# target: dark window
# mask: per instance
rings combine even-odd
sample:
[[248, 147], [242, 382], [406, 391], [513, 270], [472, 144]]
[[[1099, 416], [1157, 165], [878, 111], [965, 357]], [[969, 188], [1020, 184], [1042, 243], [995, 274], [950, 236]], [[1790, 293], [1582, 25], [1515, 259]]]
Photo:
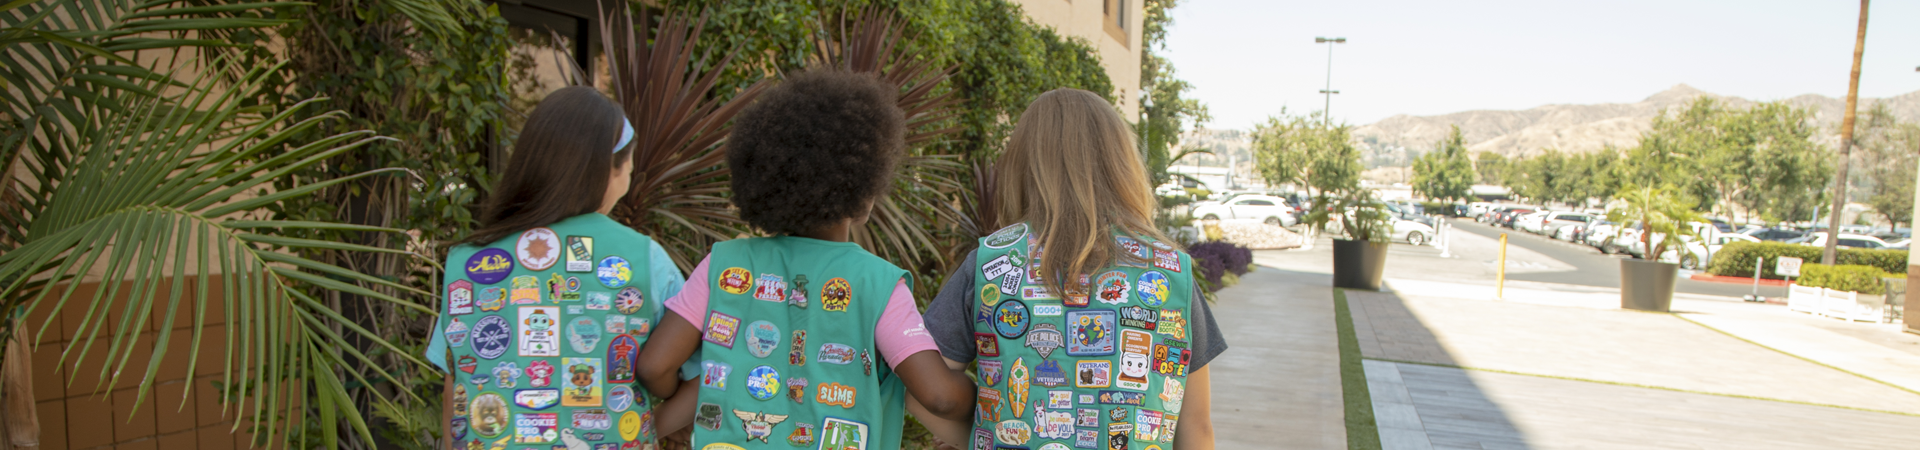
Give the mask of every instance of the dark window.
[[1241, 205], [1260, 206], [1273, 206], [1272, 202], [1264, 200], [1244, 200], [1238, 203]]

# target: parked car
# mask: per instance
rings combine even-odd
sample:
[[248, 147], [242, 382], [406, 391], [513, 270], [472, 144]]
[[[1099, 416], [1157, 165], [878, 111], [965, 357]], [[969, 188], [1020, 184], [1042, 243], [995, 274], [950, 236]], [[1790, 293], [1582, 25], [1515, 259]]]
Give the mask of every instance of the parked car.
[[1204, 220], [1253, 220], [1276, 226], [1292, 226], [1299, 223], [1295, 215], [1296, 210], [1284, 198], [1258, 194], [1242, 194], [1218, 203], [1207, 202], [1195, 207], [1193, 215]]
[[1538, 211], [1518, 216], [1513, 220], [1509, 227], [1516, 230], [1535, 232], [1541, 223], [1554, 213], [1550, 211]]
[[1476, 219], [1490, 211], [1496, 205], [1486, 202], [1472, 202], [1467, 205], [1467, 215], [1470, 217], [1475, 217]]
[[1705, 268], [1726, 244], [1734, 242], [1759, 242], [1759, 240], [1743, 234], [1726, 233], [1717, 235], [1709, 240], [1703, 240], [1688, 238], [1683, 238], [1684, 244], [1678, 249], [1668, 250], [1661, 255], [1661, 262], [1677, 263], [1682, 269], [1697, 270]]
[[1886, 248], [1891, 249], [1909, 249], [1910, 239], [1899, 239], [1899, 240], [1888, 242]]
[[1437, 219], [1431, 216], [1424, 215], [1424, 207], [1406, 202], [1385, 202], [1384, 204], [1387, 210], [1397, 219], [1417, 222], [1432, 227], [1437, 226]]
[[1555, 212], [1542, 217], [1540, 222], [1532, 225], [1531, 231], [1540, 234], [1552, 236], [1558, 232], [1560, 228], [1570, 225], [1584, 224], [1593, 220], [1592, 216], [1583, 213]]
[[1805, 233], [1795, 230], [1783, 228], [1776, 228], [1754, 227], [1750, 226], [1737, 232], [1738, 234], [1742, 234], [1763, 241], [1784, 241], [1804, 236]]
[[1405, 242], [1417, 246], [1428, 244], [1435, 235], [1435, 229], [1425, 224], [1408, 220], [1392, 219], [1393, 240]]
[[[1888, 246], [1886, 242], [1871, 236], [1843, 233], [1838, 236], [1838, 247], [1845, 248], [1882, 249]], [[1828, 234], [1824, 232], [1815, 232], [1799, 238], [1785, 242], [1817, 247], [1824, 247], [1827, 241]]]
[[1594, 247], [1604, 253], [1611, 253], [1609, 243], [1621, 225], [1607, 220], [1591, 224], [1587, 229], [1585, 229], [1579, 239], [1581, 243]]

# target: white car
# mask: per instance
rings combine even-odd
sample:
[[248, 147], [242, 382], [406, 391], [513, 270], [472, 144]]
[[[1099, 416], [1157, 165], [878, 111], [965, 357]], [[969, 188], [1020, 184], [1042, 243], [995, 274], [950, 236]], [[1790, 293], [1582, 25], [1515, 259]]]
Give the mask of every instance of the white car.
[[1468, 212], [1467, 217], [1478, 217], [1488, 212], [1496, 205], [1486, 202], [1474, 202], [1468, 204]]
[[1594, 221], [1594, 217], [1583, 213], [1561, 212], [1556, 212], [1542, 217], [1541, 221], [1534, 226], [1533, 232], [1550, 236], [1557, 234], [1561, 228], [1588, 223]]
[[1520, 216], [1513, 221], [1513, 229], [1525, 231], [1537, 232], [1539, 225], [1545, 218], [1554, 213], [1550, 211], [1539, 211]]
[[1608, 244], [1612, 239], [1619, 225], [1610, 222], [1589, 225], [1593, 228], [1587, 230], [1582, 239], [1584, 244], [1600, 249], [1604, 253], [1610, 253], [1610, 247]]
[[1435, 235], [1435, 230], [1430, 226], [1416, 222], [1407, 220], [1394, 219], [1392, 224], [1393, 230], [1393, 239], [1417, 246], [1424, 245], [1430, 242]]
[[[1734, 242], [1759, 242], [1761, 241], [1748, 235], [1727, 233], [1717, 235], [1709, 241], [1706, 245], [1702, 245], [1700, 241], [1689, 238], [1681, 238], [1685, 242], [1682, 249], [1665, 251], [1660, 258], [1660, 262], [1678, 263], [1682, 269], [1695, 270], [1703, 269], [1712, 261], [1712, 257], [1718, 254], [1725, 245]], [[1683, 249], [1685, 253], [1678, 251]]]
[[[1887, 243], [1878, 238], [1864, 235], [1841, 233], [1839, 237], [1838, 247], [1845, 248], [1882, 249], [1888, 247]], [[1824, 247], [1829, 234], [1824, 231], [1816, 231], [1800, 238], [1785, 241], [1789, 243], [1796, 243], [1807, 246]]]
[[1194, 217], [1204, 220], [1252, 220], [1276, 226], [1294, 226], [1297, 222], [1294, 216], [1294, 209], [1286, 199], [1272, 196], [1255, 194], [1243, 194], [1218, 203], [1208, 203], [1197, 206], [1192, 213]]

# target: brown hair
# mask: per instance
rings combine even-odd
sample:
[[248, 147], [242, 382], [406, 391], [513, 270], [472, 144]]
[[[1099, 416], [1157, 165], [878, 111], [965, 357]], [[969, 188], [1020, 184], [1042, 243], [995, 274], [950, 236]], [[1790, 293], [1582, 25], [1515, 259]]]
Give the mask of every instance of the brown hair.
[[1041, 273], [1057, 275], [1043, 277], [1053, 292], [1063, 292], [1064, 278], [1073, 278], [1076, 285], [1078, 276], [1113, 264], [1120, 257], [1134, 263], [1148, 263], [1118, 249], [1113, 234], [1163, 241], [1167, 240], [1154, 228], [1151, 217], [1156, 204], [1129, 126], [1111, 104], [1092, 92], [1074, 89], [1057, 89], [1040, 95], [1021, 115], [997, 167], [998, 215], [1006, 223], [1026, 222], [1045, 255], [1040, 262]]
[[614, 147], [621, 135], [626, 118], [620, 108], [591, 87], [573, 86], [553, 91], [537, 105], [522, 130], [504, 172], [496, 183], [479, 218], [480, 227], [460, 243], [484, 245], [514, 233], [551, 224], [567, 218], [596, 211], [602, 206], [612, 168], [619, 164], [631, 164], [631, 145], [615, 151]]

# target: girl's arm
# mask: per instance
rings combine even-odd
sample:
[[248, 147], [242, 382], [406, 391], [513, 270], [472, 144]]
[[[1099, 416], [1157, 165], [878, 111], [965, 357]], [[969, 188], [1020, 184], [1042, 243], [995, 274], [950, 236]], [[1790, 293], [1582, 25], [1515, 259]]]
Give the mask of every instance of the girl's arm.
[[636, 363], [640, 380], [649, 393], [659, 398], [673, 399], [680, 384], [677, 374], [679, 369], [694, 353], [700, 346], [700, 328], [690, 323], [675, 312], [670, 311], [663, 315], [663, 321], [643, 345]]
[[926, 350], [914, 354], [893, 368], [900, 375], [909, 395], [928, 413], [928, 417], [936, 417], [951, 421], [965, 423], [970, 422], [975, 393], [973, 381], [966, 377], [963, 371], [950, 368], [938, 351]]
[[1214, 432], [1210, 417], [1210, 381], [1207, 367], [1203, 367], [1189, 374], [1187, 378], [1182, 408], [1176, 430], [1174, 450], [1212, 450], [1214, 446]]
[[[971, 431], [972, 409], [974, 405], [973, 399], [969, 399], [965, 402], [968, 412], [962, 420], [952, 420], [933, 413], [920, 403], [916, 397], [908, 393], [906, 407], [940, 442], [957, 447], [965, 447], [969, 441], [969, 435]], [[959, 371], [963, 374], [961, 378], [971, 386], [972, 382], [964, 377], [964, 369], [966, 364], [948, 359], [941, 358], [948, 368], [955, 371]]]
[[656, 438], [667, 436], [673, 434], [690, 425], [696, 415], [697, 391], [697, 378], [682, 381], [679, 387], [680, 394], [667, 399], [659, 405], [655, 415], [656, 420], [655, 431]]

